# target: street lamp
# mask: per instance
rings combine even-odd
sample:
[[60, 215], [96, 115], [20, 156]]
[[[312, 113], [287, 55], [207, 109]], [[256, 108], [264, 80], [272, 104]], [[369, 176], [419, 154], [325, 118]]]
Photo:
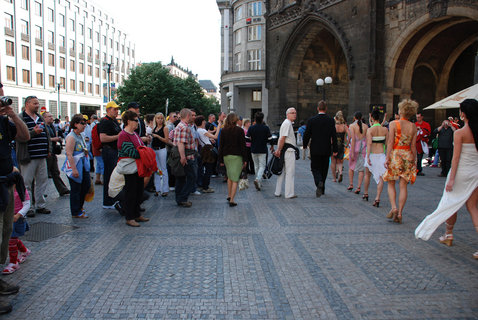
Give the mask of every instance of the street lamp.
[[110, 86], [110, 76], [112, 68], [114, 68], [114, 64], [112, 63], [104, 63], [103, 66], [103, 70], [105, 70], [106, 71], [108, 75], [107, 76], [107, 86], [108, 94], [107, 92], [108, 102], [111, 101], [111, 96], [110, 98], [111, 93]]
[[57, 88], [58, 99], [57, 112], [57, 116], [60, 120], [61, 101], [60, 100], [60, 92], [61, 84], [59, 83], [56, 84]]
[[227, 99], [228, 97], [229, 105], [229, 112], [232, 112], [233, 110], [232, 102], [230, 101], [232, 101], [233, 93], [234, 92], [230, 91], [226, 93]]
[[328, 76], [324, 79], [320, 78], [316, 80], [317, 89], [317, 93], [319, 93], [322, 89], [323, 97], [324, 102], [326, 99], [325, 85], [329, 85], [332, 84], [332, 78], [329, 76]]

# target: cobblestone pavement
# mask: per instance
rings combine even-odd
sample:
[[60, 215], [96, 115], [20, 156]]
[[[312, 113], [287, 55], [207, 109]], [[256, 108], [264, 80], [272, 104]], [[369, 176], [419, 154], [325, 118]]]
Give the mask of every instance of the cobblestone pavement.
[[341, 184], [326, 182], [326, 195], [316, 198], [308, 161], [298, 160], [296, 176], [296, 199], [274, 198], [275, 177], [265, 183], [262, 191], [256, 191], [251, 181], [251, 187], [237, 196], [238, 207], [230, 208], [226, 202], [226, 185], [217, 177], [211, 182], [216, 193], [191, 196], [193, 208], [178, 208], [171, 193], [167, 198], [153, 197], [144, 204], [151, 221], [138, 228], [129, 228], [115, 211], [101, 209], [101, 188], [97, 187], [95, 201], [84, 206], [91, 217], [86, 220], [74, 220], [70, 217], [68, 196], [59, 198], [51, 183], [47, 203], [53, 214], [29, 219], [30, 225], [45, 222], [78, 227], [66, 229], [62, 235], [39, 242], [24, 241], [33, 253], [17, 272], [2, 279], [21, 285], [21, 292], [11, 299], [15, 310], [4, 319], [296, 319], [478, 319], [478, 261], [472, 259], [472, 253], [478, 250], [478, 236], [465, 209], [461, 209], [455, 232], [455, 245], [447, 248], [436, 240], [445, 228], [440, 228], [428, 242], [414, 239], [413, 231], [426, 214], [433, 211], [440, 199], [445, 180], [437, 177], [439, 169], [425, 168], [426, 177], [418, 177], [417, 183], [411, 187], [402, 225], [390, 223], [385, 217], [390, 207], [385, 192], [379, 209], [372, 207], [376, 184], [371, 185], [369, 202], [362, 201], [361, 196], [346, 191], [348, 176]]

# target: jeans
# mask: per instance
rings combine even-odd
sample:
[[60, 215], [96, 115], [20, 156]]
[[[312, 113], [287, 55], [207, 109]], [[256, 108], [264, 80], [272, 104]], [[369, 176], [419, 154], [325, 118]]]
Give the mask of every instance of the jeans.
[[104, 164], [102, 156], [95, 156], [94, 158], [96, 161], [96, 168], [95, 173], [103, 175], [104, 173]]
[[203, 188], [204, 189], [208, 189], [209, 187], [211, 175], [213, 174], [214, 166], [215, 168], [215, 163], [203, 163], [201, 157], [198, 157], [197, 160], [198, 164], [197, 185]]
[[118, 159], [118, 150], [114, 149], [110, 147], [104, 146], [102, 152], [102, 156], [104, 164], [104, 168], [103, 201], [103, 206], [111, 206], [115, 203], [115, 199], [111, 198], [108, 194], [109, 184], [110, 178], [113, 171], [116, 166]]
[[189, 194], [194, 190], [196, 181], [197, 168], [197, 164], [196, 160], [187, 160], [185, 167], [184, 165], [185, 176], [180, 177], [176, 177], [176, 182], [175, 193], [176, 201], [178, 204], [183, 202], [187, 202]]
[[155, 191], [165, 193], [169, 192], [169, 183], [167, 165], [166, 166], [167, 158], [167, 152], [166, 148], [162, 148], [164, 149], [154, 150], [156, 155], [156, 161], [158, 168], [162, 173], [160, 176], [158, 172], [154, 173], [154, 181]]
[[252, 158], [253, 160], [256, 177], [255, 179], [260, 183], [266, 166], [266, 153], [252, 153]]
[[82, 179], [81, 183], [76, 182], [70, 178], [68, 178], [69, 180], [71, 192], [70, 195], [70, 210], [72, 216], [78, 216], [82, 214], [83, 204], [84, 206], [85, 197], [88, 192], [90, 187], [91, 181], [89, 174], [89, 172], [84, 170]]

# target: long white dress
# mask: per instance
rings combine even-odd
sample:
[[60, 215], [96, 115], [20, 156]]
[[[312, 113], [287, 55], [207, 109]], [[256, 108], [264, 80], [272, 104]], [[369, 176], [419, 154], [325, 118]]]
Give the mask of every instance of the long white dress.
[[[418, 239], [428, 240], [436, 229], [462, 207], [470, 197], [472, 193], [478, 186], [478, 172], [477, 168], [478, 160], [478, 153], [475, 144], [467, 143], [463, 144], [452, 192], [448, 192], [444, 189], [442, 197], [436, 210], [425, 218], [415, 230], [415, 237]], [[448, 183], [450, 175], [449, 174], [445, 183]]]

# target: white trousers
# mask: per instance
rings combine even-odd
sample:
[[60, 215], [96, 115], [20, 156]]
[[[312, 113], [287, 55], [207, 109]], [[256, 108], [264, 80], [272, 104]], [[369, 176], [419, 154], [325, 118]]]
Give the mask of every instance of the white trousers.
[[35, 205], [37, 209], [46, 208], [46, 200], [44, 196], [46, 192], [47, 188], [48, 177], [46, 157], [40, 159], [32, 159], [29, 163], [24, 165], [20, 165], [20, 170], [22, 175], [24, 179], [25, 186], [29, 194], [31, 200], [32, 198], [32, 192], [31, 188], [33, 180], [35, 180], [34, 192], [35, 196]]
[[295, 195], [294, 189], [295, 171], [295, 151], [290, 148], [285, 152], [284, 159], [284, 167], [281, 175], [277, 178], [275, 195], [280, 197], [282, 188], [282, 184], [285, 178], [285, 198], [290, 198]]
[[266, 165], [266, 154], [264, 153], [252, 153], [252, 157], [254, 165], [254, 169], [256, 174], [256, 179], [260, 184]]
[[168, 149], [164, 148], [163, 149], [155, 150], [156, 158], [158, 169], [162, 172], [161, 176], [157, 171], [154, 175], [154, 184], [156, 192], [163, 192], [161, 193], [169, 192], [169, 182], [167, 168], [167, 150]]

